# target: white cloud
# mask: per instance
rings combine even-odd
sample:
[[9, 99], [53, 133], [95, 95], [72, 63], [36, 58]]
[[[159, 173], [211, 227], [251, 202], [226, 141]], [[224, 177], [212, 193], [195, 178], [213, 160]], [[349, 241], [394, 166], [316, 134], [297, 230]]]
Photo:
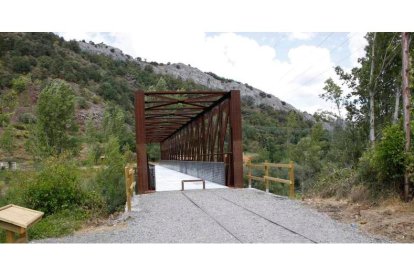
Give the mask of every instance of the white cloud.
[[368, 44], [368, 43], [366, 39], [365, 38], [366, 33], [348, 33], [349, 42], [348, 46], [351, 54], [351, 61], [352, 67], [354, 67], [358, 66], [358, 58], [364, 57], [365, 53], [364, 47]]
[[314, 37], [314, 33], [308, 32], [293, 32], [289, 34], [288, 38], [292, 40], [308, 40]]
[[203, 71], [210, 71], [224, 77], [234, 79], [243, 83], [247, 83], [274, 95], [300, 109], [312, 113], [319, 109], [332, 110], [332, 105], [320, 99], [318, 95], [323, 92], [324, 81], [329, 77], [338, 80], [332, 68], [334, 66], [328, 49], [320, 47], [305, 45], [290, 49], [288, 55], [288, 60], [283, 61], [279, 59], [274, 48], [260, 45], [254, 40], [234, 33], [224, 33], [212, 36], [206, 36], [203, 32], [186, 33], [172, 32], [168, 33], [146, 32], [134, 33], [112, 33], [103, 35], [90, 33], [70, 33], [60, 34], [69, 39], [74, 38], [79, 39], [92, 40], [97, 43], [102, 41], [120, 49], [135, 57], [139, 56], [150, 61], [165, 62], [180, 62], [194, 66]]

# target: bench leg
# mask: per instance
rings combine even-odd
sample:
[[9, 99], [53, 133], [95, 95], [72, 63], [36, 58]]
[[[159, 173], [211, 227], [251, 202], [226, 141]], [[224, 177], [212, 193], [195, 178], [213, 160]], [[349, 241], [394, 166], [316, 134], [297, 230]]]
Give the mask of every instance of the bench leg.
[[14, 232], [7, 230], [6, 231], [6, 243], [14, 243]]
[[23, 243], [27, 243], [28, 241], [28, 233], [26, 230], [25, 232], [20, 234], [19, 242]]

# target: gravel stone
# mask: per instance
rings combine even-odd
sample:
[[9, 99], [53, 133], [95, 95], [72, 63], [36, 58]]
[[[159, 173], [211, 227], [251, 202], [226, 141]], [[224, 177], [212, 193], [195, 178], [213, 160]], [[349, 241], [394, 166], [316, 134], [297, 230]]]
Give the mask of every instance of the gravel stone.
[[255, 189], [211, 189], [209, 190], [169, 191], [140, 195], [134, 198], [132, 211], [127, 215], [123, 216], [126, 227], [119, 229], [117, 228], [102, 232], [79, 233], [62, 238], [31, 241], [35, 243], [313, 243], [363, 243], [382, 242], [382, 240], [369, 236], [350, 226], [333, 220], [325, 214], [320, 213], [297, 201], [263, 192]]

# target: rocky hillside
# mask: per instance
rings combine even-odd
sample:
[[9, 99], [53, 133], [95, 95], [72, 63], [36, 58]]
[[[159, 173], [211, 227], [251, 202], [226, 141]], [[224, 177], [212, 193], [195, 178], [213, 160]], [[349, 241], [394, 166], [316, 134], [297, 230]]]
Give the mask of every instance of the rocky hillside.
[[[67, 41], [53, 33], [0, 33], [0, 162], [3, 157], [13, 160], [29, 160], [31, 157], [26, 149], [36, 125], [38, 95], [53, 79], [59, 79], [68, 83], [74, 92], [76, 108], [75, 112], [80, 131], [75, 135], [81, 144], [85, 139], [87, 120], [92, 120], [95, 129], [101, 129], [104, 116], [118, 109], [128, 134], [121, 135], [120, 144], [135, 151], [134, 124], [134, 91], [141, 90], [229, 90], [236, 89], [241, 91], [242, 98], [243, 147], [245, 152], [257, 154], [264, 160], [279, 162], [287, 159], [288, 148], [289, 144], [296, 143], [303, 137], [308, 135], [315, 120], [313, 116], [296, 110], [293, 106], [267, 93], [236, 81], [223, 78], [211, 72], [203, 72], [188, 65], [180, 64], [162, 64], [144, 61], [140, 58], [134, 58], [108, 45], [74, 41]], [[12, 133], [4, 138], [3, 132], [7, 127]], [[12, 145], [13, 150], [6, 152], [8, 145]]]
[[165, 64], [154, 62], [145, 62], [139, 57], [135, 59], [129, 55], [123, 53], [120, 49], [109, 46], [103, 43], [96, 44], [92, 42], [78, 41], [79, 45], [82, 50], [95, 54], [100, 54], [108, 56], [116, 60], [127, 61], [133, 61], [137, 63], [143, 68], [147, 66], [151, 66], [154, 73], [158, 74], [171, 76], [177, 79], [193, 82], [213, 90], [222, 90], [226, 91], [231, 90], [240, 90], [243, 101], [250, 102], [256, 106], [264, 105], [271, 106], [274, 110], [288, 112], [292, 110], [302, 114], [305, 120], [315, 121], [314, 117], [306, 112], [302, 112], [298, 110], [290, 104], [283, 101], [273, 95], [253, 87], [248, 84], [244, 84], [234, 80], [223, 78], [211, 72], [204, 72], [194, 67], [180, 63], [172, 63]]

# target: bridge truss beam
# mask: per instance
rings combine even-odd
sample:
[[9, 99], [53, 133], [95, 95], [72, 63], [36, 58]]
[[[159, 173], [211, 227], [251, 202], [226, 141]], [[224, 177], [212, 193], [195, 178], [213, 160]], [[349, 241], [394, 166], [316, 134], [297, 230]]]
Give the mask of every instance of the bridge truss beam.
[[148, 191], [148, 176], [146, 148], [146, 143], [160, 143], [161, 159], [166, 160], [224, 162], [226, 166], [226, 185], [233, 187], [243, 187], [242, 166], [242, 140], [241, 121], [240, 92], [235, 89], [229, 92], [199, 91], [190, 92], [174, 91], [145, 92], [141, 91], [136, 93], [135, 102], [137, 149], [138, 177], [137, 193], [144, 193]]

